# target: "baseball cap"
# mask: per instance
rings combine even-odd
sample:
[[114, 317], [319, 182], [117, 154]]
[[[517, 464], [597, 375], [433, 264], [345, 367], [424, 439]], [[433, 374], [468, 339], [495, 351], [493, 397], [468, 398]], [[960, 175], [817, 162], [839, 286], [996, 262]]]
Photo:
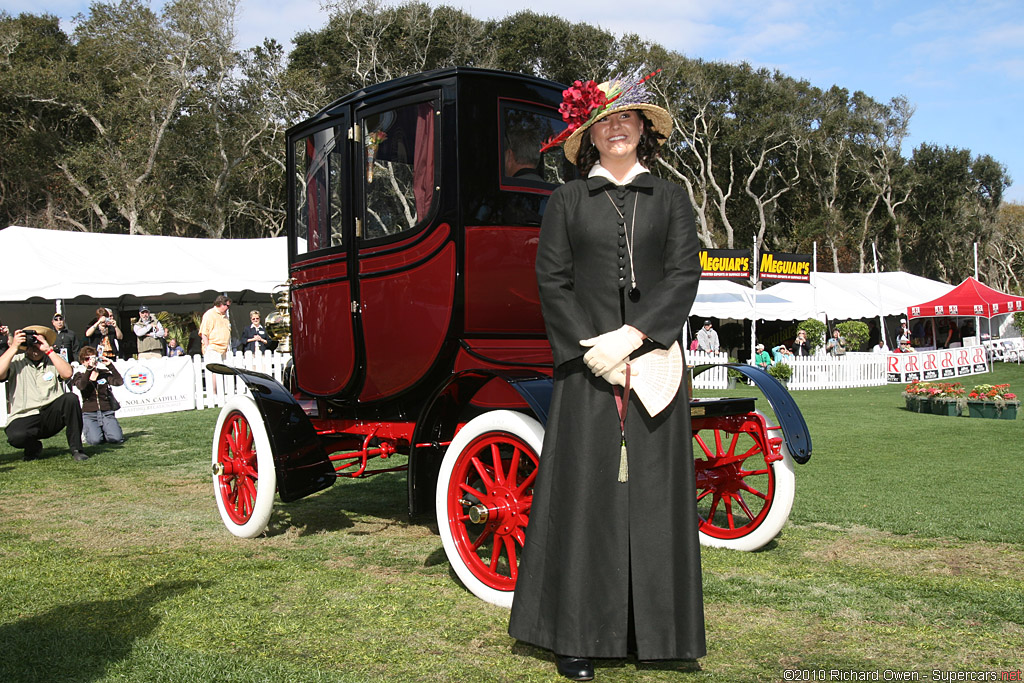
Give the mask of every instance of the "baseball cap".
[[139, 309], [139, 313], [145, 312], [149, 312], [149, 310], [148, 306], [144, 305], [141, 305]]

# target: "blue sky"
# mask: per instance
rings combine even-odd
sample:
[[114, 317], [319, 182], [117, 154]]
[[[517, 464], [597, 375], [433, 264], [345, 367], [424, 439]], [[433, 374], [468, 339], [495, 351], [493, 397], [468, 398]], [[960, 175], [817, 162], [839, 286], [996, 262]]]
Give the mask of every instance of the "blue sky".
[[[616, 34], [634, 33], [688, 56], [707, 60], [738, 61], [773, 68], [823, 88], [836, 84], [851, 91], [861, 90], [881, 102], [903, 94], [916, 106], [905, 154], [923, 142], [968, 149], [976, 154], [989, 154], [1006, 166], [1014, 181], [1005, 198], [1024, 203], [1024, 145], [1021, 124], [1024, 107], [1024, 2], [1018, 0], [653, 0], [634, 4], [620, 0], [548, 0], [539, 3], [520, 0], [428, 0], [431, 5], [448, 4], [479, 18], [499, 18], [524, 9], [597, 25]], [[288, 48], [296, 32], [325, 25], [327, 15], [318, 0], [242, 0], [237, 34], [239, 47], [251, 47], [271, 35]], [[9, 12], [48, 12], [68, 20], [89, 6], [81, 0], [3, 0], [2, 7]]]

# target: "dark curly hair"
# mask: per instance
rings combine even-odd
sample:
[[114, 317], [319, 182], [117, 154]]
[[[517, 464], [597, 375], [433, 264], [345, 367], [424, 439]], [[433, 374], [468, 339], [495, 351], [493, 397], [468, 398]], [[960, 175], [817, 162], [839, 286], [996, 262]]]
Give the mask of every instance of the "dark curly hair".
[[[642, 110], [632, 110], [638, 114], [643, 124], [643, 132], [637, 148], [637, 159], [640, 164], [649, 169], [654, 161], [659, 155], [661, 147], [668, 138], [655, 130], [651, 122]], [[577, 167], [584, 179], [593, 167], [600, 159], [600, 154], [591, 139], [591, 127], [584, 131], [577, 154]]]

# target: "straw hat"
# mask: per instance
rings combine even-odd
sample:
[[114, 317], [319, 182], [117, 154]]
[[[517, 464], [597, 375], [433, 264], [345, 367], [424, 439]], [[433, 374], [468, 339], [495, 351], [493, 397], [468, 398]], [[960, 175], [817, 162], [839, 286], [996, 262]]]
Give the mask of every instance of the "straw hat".
[[671, 134], [673, 127], [672, 118], [668, 111], [661, 107], [651, 103], [652, 97], [644, 83], [661, 69], [642, 78], [636, 79], [614, 78], [599, 85], [592, 80], [585, 83], [578, 80], [570, 87], [563, 91], [563, 102], [559, 110], [568, 126], [561, 134], [550, 139], [540, 148], [543, 152], [564, 142], [564, 155], [571, 163], [576, 164], [583, 133], [595, 123], [616, 112], [627, 110], [642, 110], [657, 133], [666, 138]]
[[[21, 328], [26, 331], [31, 330], [44, 337], [49, 345], [52, 346], [56, 340], [56, 331], [49, 327], [38, 325], [32, 325]], [[25, 345], [23, 344], [19, 346], [19, 351], [25, 351]]]

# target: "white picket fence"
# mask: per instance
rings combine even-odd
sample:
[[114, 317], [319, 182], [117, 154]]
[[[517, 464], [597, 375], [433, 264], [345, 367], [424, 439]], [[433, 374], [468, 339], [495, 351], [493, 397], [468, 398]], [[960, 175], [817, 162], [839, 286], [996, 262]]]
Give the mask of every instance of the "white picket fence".
[[850, 352], [841, 357], [824, 356], [804, 357], [795, 357], [788, 362], [794, 370], [788, 385], [789, 391], [802, 390], [877, 386], [886, 385], [885, 355], [866, 352]]
[[691, 367], [706, 364], [723, 365], [722, 367], [711, 368], [696, 376], [693, 381], [693, 389], [699, 389], [719, 390], [728, 388], [728, 377], [727, 370], [724, 366], [729, 360], [728, 355], [724, 353], [707, 353], [699, 351], [685, 351], [686, 364]]
[[[886, 384], [885, 355], [870, 353], [848, 353], [842, 358], [825, 357], [795, 358], [789, 361], [794, 372], [787, 386], [791, 391], [836, 388], [878, 386]], [[220, 408], [229, 397], [249, 392], [244, 383], [232, 375], [218, 375], [207, 370], [201, 356], [191, 356], [194, 378], [195, 404], [197, 409]], [[224, 364], [268, 374], [282, 383], [284, 369], [291, 355], [268, 351], [254, 356], [251, 352], [230, 354]], [[693, 385], [695, 389], [722, 390], [728, 388], [728, 374], [724, 364], [729, 361], [725, 353], [710, 354], [701, 352], [686, 351], [686, 359], [690, 366], [706, 364], [723, 365], [723, 367], [709, 369], [695, 378]], [[6, 401], [0, 399], [0, 425], [6, 424], [7, 414]], [[6, 385], [0, 382], [0, 396], [6, 396]]]
[[[201, 409], [222, 406], [230, 396], [249, 393], [245, 383], [233, 375], [220, 375], [207, 370], [201, 355], [191, 356], [195, 376], [196, 408]], [[224, 364], [234, 367], [264, 373], [283, 383], [283, 375], [284, 369], [291, 357], [289, 354], [268, 351], [258, 354], [247, 352], [234, 352], [226, 357]]]
[[[838, 358], [822, 354], [811, 357], [793, 357], [786, 361], [794, 370], [787, 388], [792, 391], [801, 390], [878, 386], [886, 384], [885, 354], [852, 352]], [[694, 379], [694, 389], [725, 390], [729, 384], [726, 367], [709, 369]], [[726, 354], [709, 354], [701, 352], [688, 351], [686, 356], [688, 365], [694, 366], [704, 364], [723, 364], [729, 362]]]

